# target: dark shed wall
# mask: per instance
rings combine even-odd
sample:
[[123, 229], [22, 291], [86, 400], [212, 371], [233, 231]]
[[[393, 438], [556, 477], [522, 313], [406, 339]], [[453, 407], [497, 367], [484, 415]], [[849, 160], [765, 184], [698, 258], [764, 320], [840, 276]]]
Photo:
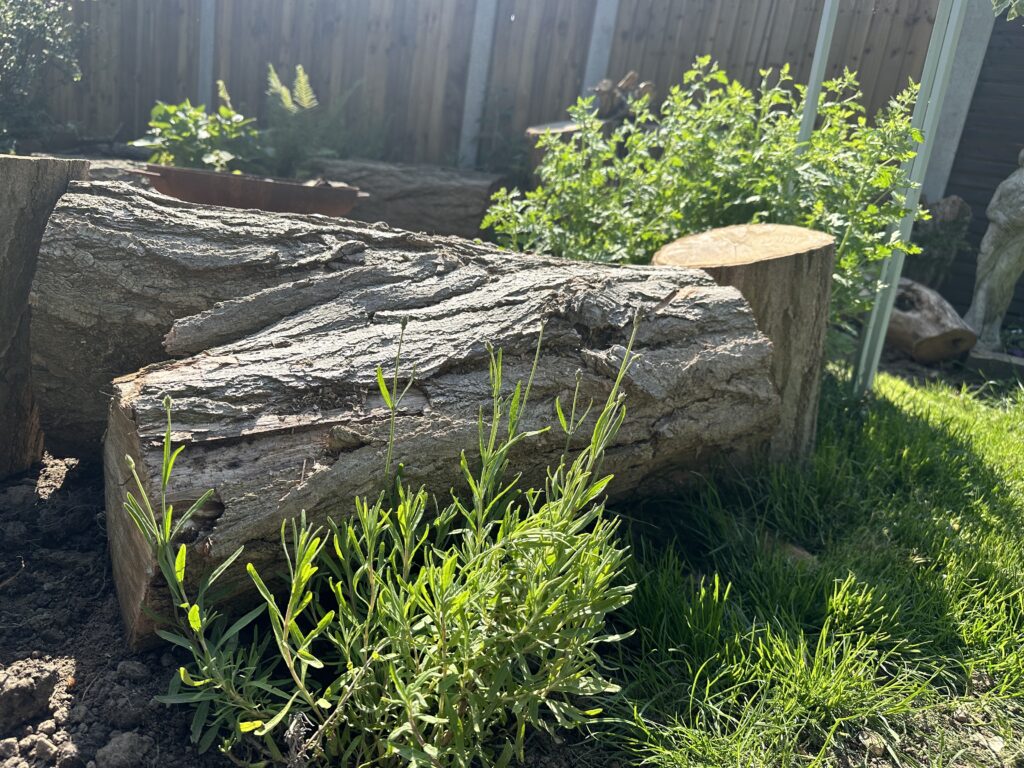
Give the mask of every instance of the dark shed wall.
[[[1024, 24], [1000, 19], [996, 23], [975, 90], [945, 194], [960, 195], [973, 208], [973, 218], [969, 232], [971, 250], [961, 255], [953, 265], [941, 292], [963, 313], [971, 302], [975, 276], [976, 253], [988, 223], [985, 210], [997, 186], [1017, 168], [1017, 156], [1024, 147]], [[1018, 285], [1010, 316], [1016, 320], [1024, 320], [1024, 280]]]

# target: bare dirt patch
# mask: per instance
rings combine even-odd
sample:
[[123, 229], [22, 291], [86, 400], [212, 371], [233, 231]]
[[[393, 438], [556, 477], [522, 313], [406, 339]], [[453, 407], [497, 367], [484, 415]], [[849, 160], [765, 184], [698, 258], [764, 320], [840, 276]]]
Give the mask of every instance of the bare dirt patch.
[[222, 755], [197, 755], [189, 744], [190, 711], [157, 703], [153, 697], [163, 692], [179, 661], [164, 649], [134, 655], [126, 646], [107, 555], [101, 477], [80, 476], [72, 463], [48, 458], [38, 474], [0, 486], [0, 768], [84, 767], [107, 768], [145, 766], [210, 768], [231, 765]]

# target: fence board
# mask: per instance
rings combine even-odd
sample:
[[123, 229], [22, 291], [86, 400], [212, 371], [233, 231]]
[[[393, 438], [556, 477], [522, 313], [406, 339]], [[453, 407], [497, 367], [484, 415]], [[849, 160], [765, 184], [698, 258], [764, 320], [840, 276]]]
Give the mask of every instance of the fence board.
[[[476, 0], [215, 0], [214, 74], [227, 82], [237, 108], [264, 117], [266, 64], [271, 61], [290, 82], [296, 63], [305, 66], [324, 107], [335, 111], [353, 149], [394, 159], [449, 163], [456, 160]], [[89, 25], [81, 58], [84, 76], [81, 83], [52, 88], [48, 103], [57, 118], [79, 122], [90, 136], [119, 133], [125, 140], [143, 133], [152, 102], [196, 98], [200, 0], [92, 0], [75, 11]], [[759, 68], [791, 63], [797, 80], [807, 77], [822, 0], [620, 0], [607, 73], [615, 78], [634, 68], [664, 95], [699, 54], [710, 53], [731, 75], [756, 86]], [[481, 140], [482, 158], [500, 163], [502, 153], [512, 153], [526, 125], [561, 119], [581, 88], [597, 0], [499, 0]], [[829, 71], [833, 75], [846, 66], [860, 68], [868, 109], [874, 111], [911, 77], [919, 76], [938, 0], [846, 0], [842, 3]]]

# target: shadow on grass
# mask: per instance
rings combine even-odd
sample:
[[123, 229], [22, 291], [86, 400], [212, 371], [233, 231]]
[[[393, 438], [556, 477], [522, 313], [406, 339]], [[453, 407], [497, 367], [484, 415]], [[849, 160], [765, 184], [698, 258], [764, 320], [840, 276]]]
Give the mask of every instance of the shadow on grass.
[[[659, 718], [706, 726], [717, 717], [736, 729], [755, 698], [768, 695], [774, 709], [785, 708], [793, 697], [796, 727], [805, 747], [815, 752], [856, 727], [889, 725], [886, 717], [988, 689], [1010, 697], [1020, 693], [1024, 666], [1019, 639], [1024, 633], [1024, 469], [995, 461], [984, 450], [1011, 422], [979, 417], [994, 405], [935, 389], [914, 389], [893, 379], [883, 381], [882, 394], [861, 405], [844, 399], [842, 382], [826, 378], [817, 449], [804, 467], [762, 467], [743, 480], [715, 478], [684, 496], [635, 509], [632, 530], [637, 549], [637, 599], [623, 615], [623, 628], [637, 631], [624, 648], [626, 694], [637, 707], [655, 710]], [[709, 669], [725, 670], [711, 686]]]

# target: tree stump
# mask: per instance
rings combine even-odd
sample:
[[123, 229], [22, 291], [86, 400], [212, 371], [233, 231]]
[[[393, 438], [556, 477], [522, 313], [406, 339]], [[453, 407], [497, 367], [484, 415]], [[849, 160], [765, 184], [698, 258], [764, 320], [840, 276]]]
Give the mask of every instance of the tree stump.
[[752, 224], [725, 227], [682, 238], [661, 248], [652, 261], [656, 265], [705, 269], [719, 284], [735, 286], [750, 303], [759, 327], [773, 344], [773, 378], [781, 397], [781, 419], [771, 442], [772, 456], [777, 459], [798, 459], [808, 455], [814, 444], [834, 260], [834, 239], [829, 235], [800, 227], [770, 224]]
[[43, 439], [38, 410], [32, 391], [29, 338], [30, 326], [28, 303], [41, 237], [55, 203], [64, 192], [70, 180], [86, 178], [89, 169], [86, 161], [0, 155], [0, 436], [0, 479], [26, 470], [42, 458]]
[[900, 278], [898, 291], [887, 332], [886, 342], [909, 355], [919, 363], [928, 364], [961, 358], [973, 348], [977, 340], [977, 335], [938, 292], [907, 278]]

